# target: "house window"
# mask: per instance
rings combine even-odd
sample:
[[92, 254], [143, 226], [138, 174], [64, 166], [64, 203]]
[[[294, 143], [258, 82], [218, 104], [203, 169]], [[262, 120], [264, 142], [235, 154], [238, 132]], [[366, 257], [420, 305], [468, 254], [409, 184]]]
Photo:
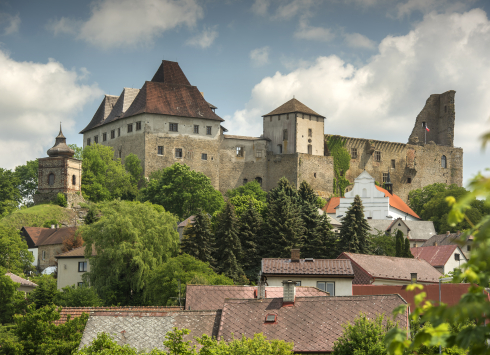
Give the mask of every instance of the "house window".
[[442, 168], [447, 168], [447, 160], [445, 155], [444, 154], [441, 158], [441, 164]]
[[321, 281], [323, 282], [318, 281], [320, 282], [317, 282], [317, 288], [323, 291], [329, 292], [330, 296], [335, 296], [335, 282], [327, 282]]
[[248, 183], [248, 179], [243, 179], [243, 184], [244, 184]]
[[169, 126], [169, 131], [178, 132], [178, 123], [170, 123]]
[[278, 144], [278, 150], [279, 154], [282, 154], [282, 145], [280, 144]]
[[295, 286], [301, 286], [301, 281], [296, 281]]
[[42, 252], [42, 260], [45, 260], [46, 256], [46, 252], [44, 249]]
[[387, 182], [388, 178], [388, 173], [383, 173], [382, 181], [385, 182]]
[[460, 254], [459, 253], [455, 253], [454, 256], [456, 261], [460, 261]]
[[97, 145], [98, 141], [98, 135], [97, 135], [95, 136], [94, 137], [94, 143], [96, 143]]
[[141, 130], [141, 121], [137, 121], [139, 122], [136, 122], [136, 130]]
[[107, 134], [105, 133], [103, 133], [103, 141], [107, 141]]
[[83, 282], [78, 282], [77, 285], [77, 287], [83, 287], [84, 282], [83, 284]]
[[76, 185], [76, 175], [72, 175], [72, 185]]
[[397, 160], [392, 159], [391, 162], [391, 168], [394, 169], [395, 169], [396, 161]]
[[243, 157], [243, 153], [244, 149], [243, 147], [236, 147], [236, 156], [239, 157]]
[[206, 129], [206, 133], [207, 135], [211, 135], [212, 133], [212, 128], [211, 126], [207, 126]]
[[414, 243], [413, 245], [414, 249], [416, 247], [416, 243]]
[[257, 158], [261, 158], [262, 156], [262, 150], [257, 150], [256, 152], [256, 156]]
[[180, 148], [176, 148], [175, 151], [175, 158], [182, 158], [182, 149]]
[[194, 132], [195, 134], [199, 134], [199, 125], [194, 125]]
[[208, 153], [202, 153], [201, 158], [203, 160], [207, 160], [208, 159], [207, 154]]
[[469, 245], [467, 245], [467, 251], [471, 251], [471, 246]]
[[114, 139], [115, 137], [115, 130], [111, 130], [111, 139]]
[[54, 185], [55, 179], [55, 175], [52, 173], [51, 172], [48, 176], [48, 183], [50, 186]]
[[131, 133], [133, 130], [133, 124], [128, 124], [127, 127], [127, 133]]
[[87, 270], [87, 261], [82, 261], [84, 262], [78, 262], [78, 271], [81, 272], [86, 272]]
[[283, 140], [286, 141], [288, 140], [288, 130], [286, 129], [284, 130], [283, 131]]
[[408, 177], [407, 179], [407, 183], [410, 184], [412, 181], [411, 177]]
[[90, 146], [91, 142], [91, 139], [89, 138], [87, 138], [87, 146]]
[[158, 146], [158, 153], [156, 154], [161, 155], [165, 154], [164, 153], [164, 147], [162, 146]]
[[118, 129], [118, 136], [119, 138], [121, 134], [121, 130], [119, 127]]
[[256, 177], [255, 180], [256, 181], [262, 186], [262, 178], [260, 177]]
[[312, 129], [308, 129], [308, 137], [312, 137]]
[[375, 151], [374, 156], [375, 159], [373, 159], [377, 162], [380, 162], [381, 160], [381, 152], [379, 151]]
[[308, 145], [307, 149], [308, 147], [308, 154], [312, 155], [312, 145], [310, 145], [312, 144]]
[[351, 148], [351, 158], [353, 159], [357, 159], [358, 155], [357, 148]]

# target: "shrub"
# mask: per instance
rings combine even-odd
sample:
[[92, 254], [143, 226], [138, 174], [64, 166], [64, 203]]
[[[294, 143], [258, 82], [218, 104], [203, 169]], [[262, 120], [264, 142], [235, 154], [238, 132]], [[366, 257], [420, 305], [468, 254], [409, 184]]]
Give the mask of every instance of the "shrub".
[[60, 206], [61, 207], [66, 207], [68, 206], [66, 198], [64, 194], [62, 193], [58, 193], [56, 199], [56, 204]]

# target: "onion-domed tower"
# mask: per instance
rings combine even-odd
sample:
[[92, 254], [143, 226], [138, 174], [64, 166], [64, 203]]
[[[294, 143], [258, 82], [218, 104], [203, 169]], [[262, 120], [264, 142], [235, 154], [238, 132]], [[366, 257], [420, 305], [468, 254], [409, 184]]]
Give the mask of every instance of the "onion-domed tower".
[[56, 138], [55, 145], [47, 151], [49, 157], [37, 159], [39, 163], [38, 180], [38, 190], [34, 197], [34, 203], [36, 204], [51, 201], [56, 198], [58, 193], [64, 194], [70, 207], [74, 202], [77, 203], [83, 201], [81, 194], [82, 161], [74, 158], [75, 151], [66, 144], [66, 137], [64, 137], [60, 123], [60, 132]]

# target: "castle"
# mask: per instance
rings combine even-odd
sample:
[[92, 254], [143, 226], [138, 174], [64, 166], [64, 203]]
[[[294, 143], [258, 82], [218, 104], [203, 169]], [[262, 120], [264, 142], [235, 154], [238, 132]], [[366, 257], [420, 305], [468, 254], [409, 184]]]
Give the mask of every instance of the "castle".
[[[209, 177], [214, 187], [223, 193], [252, 180], [258, 181], [266, 191], [275, 187], [279, 179], [284, 176], [297, 187], [304, 179], [321, 196], [328, 197], [333, 193], [334, 159], [325, 147], [324, 122], [326, 118], [303, 104], [294, 98], [263, 116], [263, 135], [259, 137], [249, 137], [226, 134], [227, 130], [223, 125], [224, 120], [215, 113], [217, 107], [207, 102], [197, 87], [191, 85], [177, 62], [163, 61], [151, 81], [146, 81], [141, 89], [124, 88], [120, 96], [106, 95], [89, 124], [82, 130], [84, 147], [93, 143], [114, 147], [115, 158], [123, 158], [131, 153], [136, 154], [142, 162], [144, 175], [179, 162], [185, 164]], [[431, 95], [417, 119], [407, 144], [355, 138], [341, 137], [351, 156], [350, 167], [346, 174], [347, 179], [351, 182], [365, 170], [379, 182], [385, 182], [390, 173], [394, 193], [407, 201], [409, 191], [437, 182], [462, 185], [462, 149], [453, 147], [454, 131], [454, 90], [440, 94]]]

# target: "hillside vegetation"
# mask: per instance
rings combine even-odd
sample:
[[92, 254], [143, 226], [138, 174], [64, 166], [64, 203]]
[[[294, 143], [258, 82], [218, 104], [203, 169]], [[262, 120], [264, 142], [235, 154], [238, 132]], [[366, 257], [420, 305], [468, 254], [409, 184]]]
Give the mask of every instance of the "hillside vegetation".
[[59, 206], [50, 204], [43, 204], [35, 206], [14, 211], [14, 212], [0, 219], [0, 223], [8, 227], [12, 227], [20, 230], [23, 226], [36, 227], [42, 227], [45, 221], [54, 220], [61, 224], [65, 223], [70, 224], [74, 217], [74, 213], [72, 210], [63, 208]]

